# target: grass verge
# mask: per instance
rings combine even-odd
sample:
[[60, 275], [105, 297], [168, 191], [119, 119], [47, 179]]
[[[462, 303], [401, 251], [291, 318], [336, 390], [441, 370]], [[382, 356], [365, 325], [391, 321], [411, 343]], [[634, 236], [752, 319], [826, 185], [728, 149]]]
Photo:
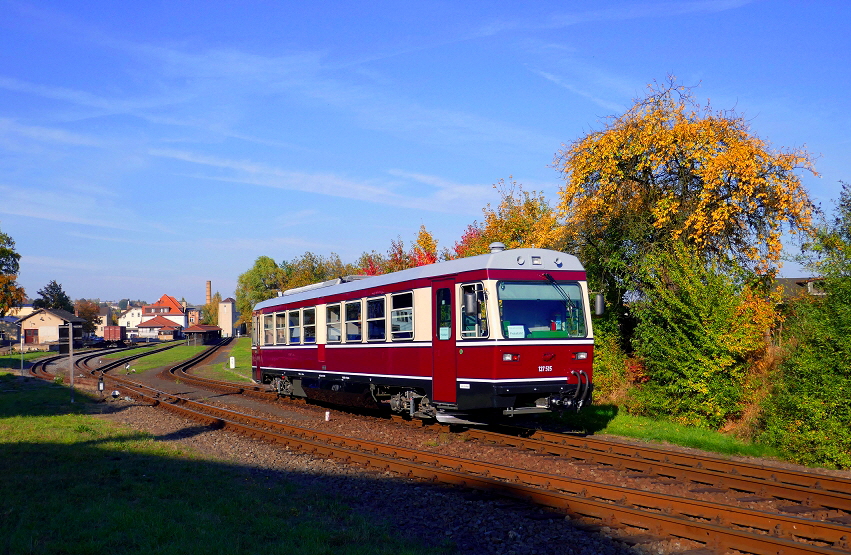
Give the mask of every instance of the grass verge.
[[553, 421], [563, 425], [572, 430], [598, 434], [608, 434], [655, 442], [663, 442], [686, 447], [690, 447], [726, 455], [782, 458], [782, 454], [768, 446], [747, 442], [726, 434], [709, 430], [685, 426], [669, 421], [630, 415], [618, 410], [616, 405], [592, 405], [578, 414], [570, 413], [547, 415]]
[[148, 355], [130, 362], [130, 367], [138, 373], [153, 369], [176, 364], [184, 361], [211, 347], [202, 345], [194, 346], [181, 345], [170, 349]]
[[[235, 340], [231, 343], [232, 346], [228, 354], [228, 358], [223, 362], [195, 368], [193, 372], [200, 376], [213, 379], [247, 383], [252, 382], [251, 375], [252, 370], [251, 363], [251, 337], [243, 337]], [[235, 368], [231, 370], [229, 362], [229, 357], [234, 357], [235, 361]]]
[[146, 344], [146, 346], [114, 352], [108, 354], [104, 354], [101, 358], [105, 360], [111, 360], [151, 351], [159, 347], [167, 345], [167, 343], [154, 343], [152, 344]]
[[[0, 356], [0, 368], [11, 369], [20, 368], [21, 355], [18, 353], [16, 354], [4, 355]], [[25, 363], [30, 362], [35, 359], [59, 354], [55, 352], [43, 351], [33, 351], [31, 352], [27, 352], [23, 355]]]
[[3, 462], [4, 479], [0, 481], [0, 552], [33, 554], [148, 553], [172, 554], [205, 553], [224, 555], [250, 553], [279, 554], [377, 554], [412, 555], [431, 551], [405, 542], [403, 534], [393, 533], [386, 525], [357, 513], [344, 499], [311, 487], [299, 486], [292, 476], [277, 471], [259, 472], [223, 462], [205, 460], [194, 453], [168, 448], [151, 435], [123, 428], [86, 413], [99, 405], [81, 394], [74, 405], [69, 404], [67, 388], [17, 381], [10, 373], [0, 373], [5, 390], [17, 388], [16, 392], [0, 394], [0, 458]]

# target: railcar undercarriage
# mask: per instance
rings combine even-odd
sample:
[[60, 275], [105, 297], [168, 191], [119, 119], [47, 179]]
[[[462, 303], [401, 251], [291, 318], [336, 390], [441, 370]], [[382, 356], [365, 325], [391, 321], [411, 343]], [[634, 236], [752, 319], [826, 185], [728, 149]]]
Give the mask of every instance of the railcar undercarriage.
[[590, 402], [593, 387], [585, 372], [577, 373], [578, 385], [565, 384], [543, 388], [535, 386], [534, 391], [517, 391], [525, 386], [494, 387], [493, 391], [473, 406], [463, 403], [450, 404], [433, 402], [426, 391], [413, 387], [298, 376], [276, 375], [265, 375], [263, 381], [270, 384], [279, 396], [295, 397], [327, 403], [376, 410], [384, 407], [393, 413], [407, 416], [412, 419], [435, 420], [441, 423], [467, 425], [482, 425], [495, 418], [554, 412], [566, 410], [578, 411]]

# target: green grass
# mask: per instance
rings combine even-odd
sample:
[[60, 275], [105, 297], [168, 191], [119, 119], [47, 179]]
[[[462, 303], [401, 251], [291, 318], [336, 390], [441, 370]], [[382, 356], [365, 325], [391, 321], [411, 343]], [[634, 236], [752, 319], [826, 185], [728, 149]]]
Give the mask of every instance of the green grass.
[[[21, 356], [19, 352], [18, 354], [4, 355], [0, 356], [0, 368], [7, 368], [9, 369], [20, 368], [20, 364]], [[27, 362], [30, 362], [35, 359], [58, 354], [56, 352], [34, 351], [24, 353], [25, 368]]]
[[[140, 358], [130, 362], [131, 369], [135, 369], [137, 373], [178, 363], [184, 361], [205, 350], [210, 347], [201, 345], [195, 346], [180, 345], [175, 347]], [[125, 371], [120, 368], [119, 372]]]
[[596, 434], [610, 434], [654, 442], [664, 442], [676, 445], [695, 448], [725, 455], [732, 455], [762, 457], [783, 457], [780, 453], [770, 447], [741, 440], [727, 434], [704, 429], [685, 426], [669, 421], [630, 415], [618, 410], [615, 405], [592, 405], [578, 414], [568, 413], [547, 416], [572, 430], [590, 432]]
[[251, 338], [249, 337], [241, 337], [233, 341], [233, 346], [230, 353], [236, 360], [236, 369], [241, 370], [246, 370], [250, 374], [252, 361]]
[[[313, 487], [299, 486], [284, 472], [257, 472], [223, 461], [206, 460], [194, 453], [170, 448], [150, 435], [122, 427], [86, 414], [102, 406], [81, 394], [71, 406], [66, 388], [39, 384], [22, 386], [18, 392], [0, 394], [0, 455], [4, 474], [0, 484], [0, 553], [25, 553], [34, 555], [108, 553], [149, 554], [238, 554], [249, 553], [311, 555], [409, 554], [436, 553], [405, 541], [404, 533], [354, 511], [349, 500]], [[17, 386], [10, 373], [0, 374], [4, 389]], [[183, 431], [197, 433], [207, 429], [200, 425]]]
[[250, 337], [243, 337], [232, 341], [228, 357], [235, 357], [235, 367], [232, 371], [230, 368], [229, 359], [222, 363], [200, 367], [192, 371], [205, 378], [239, 382], [252, 382], [251, 377], [251, 341]]
[[103, 355], [101, 358], [105, 360], [112, 360], [151, 351], [159, 347], [165, 346], [167, 343], [152, 343], [147, 346], [124, 350]]

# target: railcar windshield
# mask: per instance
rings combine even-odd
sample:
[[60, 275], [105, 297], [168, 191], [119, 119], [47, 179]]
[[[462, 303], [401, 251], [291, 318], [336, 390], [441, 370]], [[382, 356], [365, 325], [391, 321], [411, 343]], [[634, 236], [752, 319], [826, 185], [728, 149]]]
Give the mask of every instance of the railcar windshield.
[[583, 302], [582, 290], [577, 282], [542, 281], [538, 282], [499, 282], [497, 289], [501, 328], [505, 339], [551, 339], [585, 337], [587, 332]]

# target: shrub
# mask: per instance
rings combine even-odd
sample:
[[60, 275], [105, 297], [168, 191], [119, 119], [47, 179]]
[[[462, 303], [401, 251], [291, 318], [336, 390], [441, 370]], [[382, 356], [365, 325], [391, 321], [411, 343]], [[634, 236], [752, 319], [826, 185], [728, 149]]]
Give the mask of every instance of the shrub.
[[733, 264], [707, 263], [690, 247], [680, 244], [669, 250], [647, 256], [643, 261], [642, 274], [644, 282], [643, 297], [631, 307], [637, 321], [633, 344], [637, 360], [633, 374], [642, 378], [632, 391], [626, 408], [631, 413], [654, 417], [669, 416], [679, 423], [717, 429], [726, 423], [741, 417], [759, 385], [752, 375], [753, 361], [762, 357], [766, 350], [767, 333], [778, 318], [771, 295], [762, 295], [741, 277], [742, 271]]
[[795, 302], [788, 320], [787, 333], [795, 346], [774, 377], [775, 388], [772, 396], [766, 400], [762, 423], [763, 431], [760, 440], [784, 451], [796, 462], [846, 468], [851, 468], [851, 277], [824, 285], [827, 295], [823, 298], [802, 298]]
[[851, 186], [844, 184], [834, 219], [817, 230], [801, 256], [813, 272], [822, 276], [823, 296], [798, 298], [791, 306], [786, 331], [791, 347], [790, 353], [773, 377], [774, 393], [765, 403], [761, 440], [786, 452], [797, 462], [845, 468], [851, 468]]
[[624, 400], [631, 384], [627, 369], [627, 357], [620, 345], [619, 335], [603, 319], [595, 323], [594, 334], [594, 359], [593, 364], [594, 398], [595, 403], [618, 403]]

